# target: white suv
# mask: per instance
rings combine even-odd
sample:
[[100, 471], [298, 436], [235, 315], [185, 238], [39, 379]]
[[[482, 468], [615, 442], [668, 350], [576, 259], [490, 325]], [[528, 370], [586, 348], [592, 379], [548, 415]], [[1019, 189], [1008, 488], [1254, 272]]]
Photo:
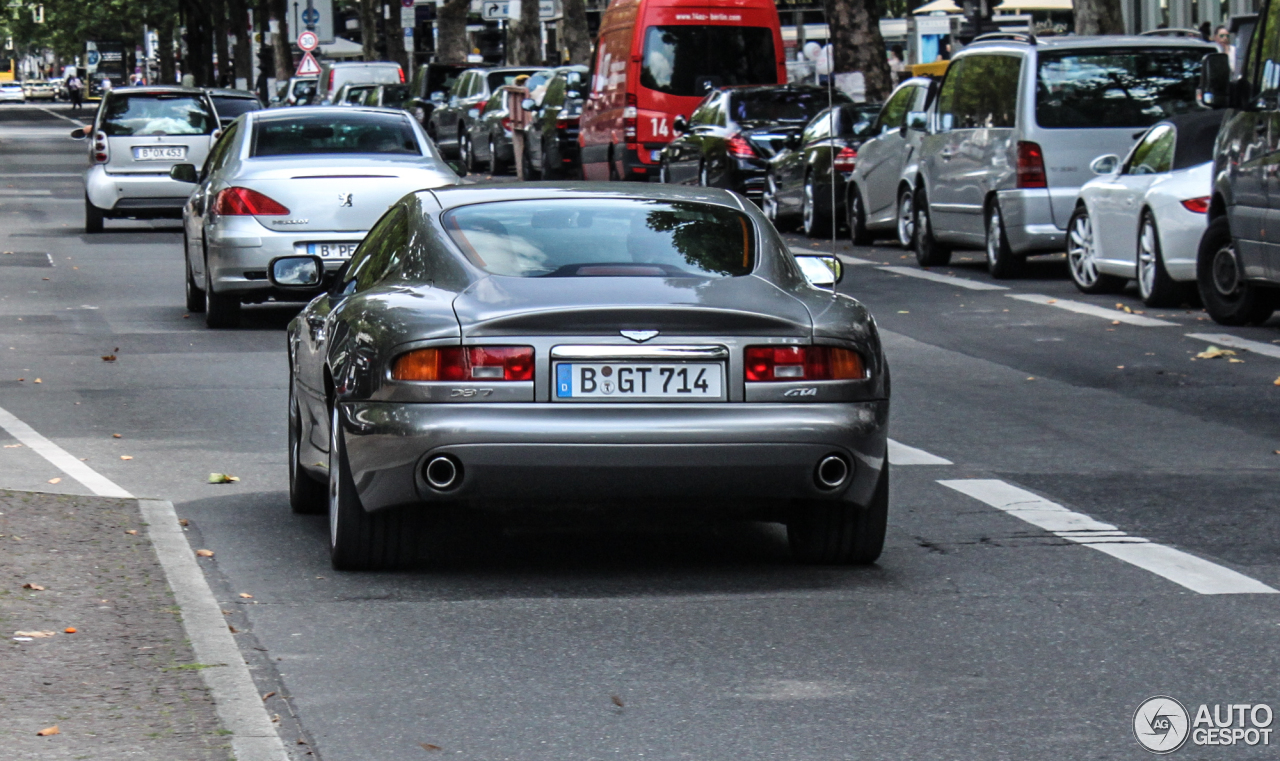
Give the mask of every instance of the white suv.
[[85, 228], [88, 233], [101, 232], [106, 218], [136, 218], [179, 217], [192, 186], [169, 178], [169, 169], [176, 164], [202, 165], [218, 133], [219, 121], [208, 95], [201, 90], [175, 87], [140, 87], [111, 91], [104, 96], [92, 126], [75, 130], [70, 135], [77, 139], [89, 139], [90, 168], [85, 175]]

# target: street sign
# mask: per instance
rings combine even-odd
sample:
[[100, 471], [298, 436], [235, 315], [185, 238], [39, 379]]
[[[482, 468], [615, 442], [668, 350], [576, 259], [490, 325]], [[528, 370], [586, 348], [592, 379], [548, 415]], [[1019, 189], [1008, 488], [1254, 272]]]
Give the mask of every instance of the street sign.
[[416, 9], [410, 5], [411, 6], [401, 8], [400, 17], [401, 27], [406, 28], [413, 28], [416, 24]]
[[321, 16], [320, 11], [313, 7], [302, 10], [301, 17], [303, 23], [309, 26], [314, 26], [319, 23]]
[[403, 8], [413, 8], [415, 3], [414, 0], [401, 0], [401, 4]]
[[295, 73], [296, 76], [317, 76], [320, 72], [320, 66], [310, 51], [303, 54], [304, 55]]
[[508, 0], [487, 0], [483, 3], [481, 13], [482, 19], [489, 20], [505, 19], [509, 17], [509, 12], [511, 4]]
[[298, 47], [303, 51], [309, 53], [317, 48], [319, 43], [319, 39], [315, 32], [311, 31], [303, 31], [298, 35], [297, 42]]

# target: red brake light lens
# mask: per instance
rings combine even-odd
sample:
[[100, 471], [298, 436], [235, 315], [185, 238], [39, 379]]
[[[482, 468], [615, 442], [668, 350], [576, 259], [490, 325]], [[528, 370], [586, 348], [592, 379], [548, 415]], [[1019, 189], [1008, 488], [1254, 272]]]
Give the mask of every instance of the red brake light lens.
[[214, 213], [221, 215], [233, 216], [254, 215], [286, 215], [290, 213], [288, 209], [279, 203], [263, 194], [248, 188], [238, 187], [232, 187], [220, 191], [214, 200]]
[[393, 361], [391, 375], [394, 381], [531, 381], [533, 377], [534, 351], [532, 347], [512, 346], [482, 346], [478, 347], [445, 347], [414, 350], [401, 355]]
[[745, 158], [754, 158], [757, 154], [751, 143], [739, 134], [735, 134], [726, 140], [726, 148], [729, 154], [736, 157]]
[[638, 99], [635, 93], [627, 93], [625, 97], [625, 106], [623, 112], [623, 118], [624, 138], [629, 141], [636, 141], [637, 135]]
[[1042, 151], [1039, 145], [1033, 142], [1019, 141], [1017, 145], [1017, 159], [1016, 188], [1047, 188], [1047, 179]]
[[854, 170], [857, 156], [857, 149], [847, 146], [841, 149], [834, 159], [834, 167], [837, 172], [851, 172]]
[[1183, 200], [1181, 203], [1189, 212], [1205, 214], [1209, 210], [1210, 198], [1209, 196], [1200, 197]]
[[405, 75], [403, 69], [398, 69], [399, 79], [402, 84], [405, 82]]
[[866, 371], [861, 356], [856, 352], [845, 348], [829, 346], [753, 346], [747, 348], [745, 354], [745, 374], [747, 382], [766, 382], [816, 380], [855, 380], [867, 378]]

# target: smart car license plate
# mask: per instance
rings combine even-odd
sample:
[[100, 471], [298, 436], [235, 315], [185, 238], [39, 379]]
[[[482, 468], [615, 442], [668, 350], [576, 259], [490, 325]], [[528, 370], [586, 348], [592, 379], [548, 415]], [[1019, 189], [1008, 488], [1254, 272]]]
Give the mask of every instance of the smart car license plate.
[[151, 147], [133, 147], [134, 160], [141, 161], [159, 160], [180, 161], [185, 159], [187, 148], [183, 146], [155, 146]]
[[557, 363], [556, 368], [556, 398], [561, 399], [646, 399], [711, 400], [723, 398], [723, 365], [719, 363], [627, 363]]
[[350, 258], [360, 243], [357, 241], [350, 241], [346, 242], [324, 243], [306, 243], [306, 253], [309, 255], [314, 255], [326, 258]]

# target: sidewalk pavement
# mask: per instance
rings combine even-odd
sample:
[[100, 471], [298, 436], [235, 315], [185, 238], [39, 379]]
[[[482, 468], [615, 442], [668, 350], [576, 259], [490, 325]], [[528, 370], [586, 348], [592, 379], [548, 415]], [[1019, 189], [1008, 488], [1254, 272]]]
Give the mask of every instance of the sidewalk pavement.
[[[230, 746], [183, 629], [179, 613], [135, 501], [84, 496], [0, 491], [0, 676], [0, 746], [6, 759], [64, 759], [186, 761], [227, 761], [231, 756]], [[55, 726], [58, 732], [38, 735]]]

